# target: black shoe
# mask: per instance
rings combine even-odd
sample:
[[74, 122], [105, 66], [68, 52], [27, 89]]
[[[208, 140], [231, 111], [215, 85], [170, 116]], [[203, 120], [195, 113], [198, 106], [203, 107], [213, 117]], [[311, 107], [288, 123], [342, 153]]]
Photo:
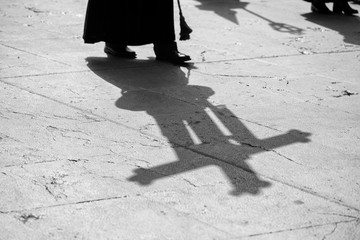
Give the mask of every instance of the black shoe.
[[157, 55], [156, 58], [156, 60], [169, 62], [171, 63], [180, 64], [191, 60], [190, 56], [187, 55], [179, 52], [177, 51], [173, 51], [166, 54]]
[[334, 1], [333, 8], [333, 12], [339, 14], [344, 13], [346, 15], [350, 15], [357, 14], [358, 12], [358, 10], [351, 8], [347, 1], [337, 0], [339, 1]]
[[117, 57], [125, 58], [130, 59], [135, 59], [136, 57], [136, 53], [130, 49], [125, 45], [108, 43], [105, 43], [104, 53]]
[[187, 55], [179, 52], [177, 48], [177, 44], [174, 42], [172, 43], [168, 43], [164, 44], [164, 43], [154, 45], [154, 51], [156, 56], [156, 60], [169, 62], [172, 63], [177, 64], [181, 64], [192, 59]]
[[333, 13], [327, 8], [327, 7], [325, 3], [326, 2], [319, 1], [313, 0], [315, 1], [312, 1], [311, 7], [311, 11], [315, 13], [324, 14], [328, 15]]

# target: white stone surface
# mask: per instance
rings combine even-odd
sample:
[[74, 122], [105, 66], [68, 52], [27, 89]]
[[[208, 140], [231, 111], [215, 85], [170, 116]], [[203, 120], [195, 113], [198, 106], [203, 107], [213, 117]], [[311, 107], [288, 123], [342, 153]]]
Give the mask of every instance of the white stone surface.
[[0, 3], [0, 190], [0, 240], [45, 239], [177, 239], [231, 240], [240, 239], [359, 239], [360, 183], [360, 80], [359, 60], [360, 52], [359, 17], [318, 15], [309, 13], [310, 3], [297, 0], [256, 0], [249, 2], [234, 0], [182, 0], [183, 10], [189, 23], [194, 30], [191, 41], [178, 43], [180, 51], [191, 54], [193, 61], [189, 66], [177, 66], [155, 61], [151, 46], [134, 47], [139, 57], [134, 61], [109, 58], [102, 52], [103, 44], [85, 45], [81, 40], [86, 1], [68, 0], [33, 1], [5, 0]]

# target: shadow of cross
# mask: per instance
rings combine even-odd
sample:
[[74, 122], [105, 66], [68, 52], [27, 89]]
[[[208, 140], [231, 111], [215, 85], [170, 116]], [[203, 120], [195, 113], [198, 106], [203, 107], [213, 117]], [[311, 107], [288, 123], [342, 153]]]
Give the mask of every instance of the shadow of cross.
[[[128, 111], [142, 111], [151, 116], [157, 124], [144, 125], [140, 132], [152, 131], [151, 126], [160, 130], [162, 135], [167, 139], [170, 146], [174, 151], [177, 161], [148, 168], [138, 168], [128, 180], [144, 185], [148, 185], [157, 180], [191, 171], [198, 170], [211, 166], [219, 167], [225, 174], [232, 186], [231, 194], [237, 196], [243, 193], [257, 194], [261, 188], [269, 187], [270, 183], [259, 178], [256, 173], [247, 162], [253, 155], [266, 152], [275, 152], [275, 149], [292, 144], [309, 142], [309, 133], [293, 130], [272, 137], [261, 139], [257, 138], [240, 119], [224, 105], [214, 106], [208, 99], [215, 94], [213, 89], [205, 86], [189, 85], [190, 72], [196, 66], [186, 65], [188, 71], [186, 75], [181, 67], [156, 62], [152, 60], [138, 60], [129, 62], [125, 60], [99, 57], [88, 57], [86, 60], [89, 68], [98, 76], [121, 91], [121, 97], [114, 103], [118, 108]], [[196, 171], [197, 183], [213, 181], [213, 176], [207, 176], [206, 171]], [[161, 151], [159, 157], [161, 162]]]
[[[142, 105], [148, 114], [154, 117], [163, 134], [169, 141], [179, 160], [150, 168], [139, 168], [133, 171], [136, 173], [127, 180], [137, 182], [142, 185], [148, 185], [159, 179], [180, 174], [209, 166], [217, 166], [221, 168], [234, 188], [229, 194], [237, 196], [245, 192], [252, 194], [258, 194], [260, 189], [270, 186], [269, 182], [261, 180], [246, 162], [251, 156], [259, 153], [273, 151], [277, 148], [292, 144], [309, 142], [308, 133], [297, 130], [291, 130], [286, 133], [263, 139], [259, 139], [225, 106], [214, 106], [206, 99], [214, 93], [209, 87], [186, 85], [178, 93], [181, 97], [177, 100], [176, 94], [159, 93], [146, 89], [126, 92], [115, 104], [120, 108], [129, 108], [129, 103], [137, 106]], [[150, 106], [157, 106], [156, 109]], [[187, 105], [187, 110], [183, 105]]]

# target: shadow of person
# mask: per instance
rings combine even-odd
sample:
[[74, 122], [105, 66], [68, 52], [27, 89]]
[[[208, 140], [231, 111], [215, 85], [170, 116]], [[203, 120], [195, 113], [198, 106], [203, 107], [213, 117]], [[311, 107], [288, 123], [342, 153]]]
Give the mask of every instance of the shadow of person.
[[211, 11], [220, 16], [238, 25], [240, 24], [236, 16], [236, 9], [241, 9], [269, 23], [269, 26], [274, 30], [279, 32], [288, 33], [296, 35], [301, 35], [305, 30], [298, 27], [288, 24], [274, 21], [261, 15], [246, 8], [249, 2], [243, 2], [239, 0], [225, 0], [221, 1], [207, 0], [195, 0], [201, 3], [201, 5], [196, 6], [198, 9], [206, 11]]
[[331, 15], [327, 15], [312, 13], [301, 14], [306, 20], [316, 24], [333, 30], [344, 36], [344, 42], [351, 44], [360, 45], [360, 33], [359, 31], [360, 17], [356, 16], [336, 15], [335, 14]]
[[118, 108], [131, 111], [143, 111], [153, 117], [161, 131], [162, 135], [167, 138], [168, 142], [176, 154], [178, 160], [176, 161], [148, 168], [139, 168], [134, 171], [134, 175], [128, 178], [129, 181], [137, 182], [141, 185], [148, 185], [157, 180], [210, 166], [217, 166], [222, 170], [232, 186], [231, 195], [238, 196], [244, 193], [258, 194], [261, 189], [271, 186], [269, 182], [261, 180], [256, 173], [247, 162], [252, 155], [290, 144], [307, 142], [310, 134], [294, 130], [272, 137], [264, 139], [257, 139], [245, 125], [225, 105], [215, 106], [208, 99], [216, 93], [209, 87], [188, 84], [189, 71], [186, 75], [179, 66], [173, 66], [166, 64], [158, 64], [152, 65], [151, 61], [134, 63], [138, 68], [124, 68], [110, 71], [98, 70], [103, 65], [103, 61], [112, 61], [99, 58], [88, 58], [88, 67], [106, 81], [121, 89], [121, 96], [115, 103]]
[[202, 3], [196, 7], [201, 10], [207, 11], [211, 11], [220, 16], [238, 25], [239, 23], [237, 18], [236, 15], [237, 14], [236, 9], [245, 9], [245, 7], [250, 3], [246, 2], [242, 2], [238, 0], [227, 0], [221, 1], [201, 0], [197, 0], [195, 1]]

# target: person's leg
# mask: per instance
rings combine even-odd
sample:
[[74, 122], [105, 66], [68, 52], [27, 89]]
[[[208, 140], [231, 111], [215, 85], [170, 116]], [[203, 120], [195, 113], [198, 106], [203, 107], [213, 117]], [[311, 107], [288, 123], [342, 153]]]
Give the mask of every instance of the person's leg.
[[174, 17], [174, 10], [173, 1], [165, 0], [153, 0], [152, 3], [154, 12], [153, 15], [153, 23], [156, 25], [153, 28], [155, 33], [154, 40], [155, 43], [167, 43], [174, 42], [175, 40]]
[[[136, 58], [136, 53], [127, 47], [128, 41], [129, 41], [128, 36], [131, 34], [128, 29], [132, 29], [135, 27], [132, 22], [128, 17], [128, 13], [133, 11], [134, 6], [131, 5], [131, 0], [124, 0], [120, 1], [116, 0], [107, 0], [105, 8], [105, 21], [104, 28], [106, 33], [104, 39], [105, 43], [104, 52], [109, 55], [123, 58], [132, 59]], [[102, 1], [98, 0], [96, 1]]]
[[154, 40], [154, 50], [157, 60], [170, 62], [175, 63], [182, 63], [191, 60], [190, 56], [183, 54], [178, 51], [177, 44], [175, 40], [174, 17], [173, 1], [163, 0], [157, 0], [152, 2], [156, 5], [157, 10], [155, 14], [154, 13], [156, 25], [156, 36]]
[[174, 63], [183, 63], [192, 59], [189, 56], [178, 51], [177, 44], [176, 42], [169, 43], [159, 42], [158, 43], [154, 43], [154, 50], [156, 57], [156, 59], [160, 61], [164, 61]]
[[126, 1], [108, 0], [109, 1], [97, 0], [89, 0], [86, 15], [84, 27], [84, 33], [83, 38], [85, 43], [90, 43], [105, 42], [105, 46], [104, 50], [107, 54], [119, 57], [132, 59], [136, 57], [136, 53], [130, 50], [125, 43], [128, 40], [123, 36], [127, 36], [126, 32], [126, 17], [124, 14], [129, 7], [127, 3], [131, 0]]
[[311, 11], [315, 13], [324, 14], [332, 14], [332, 13], [327, 7], [325, 3], [327, 1], [323, 0], [313, 0], [311, 6]]
[[120, 43], [119, 42], [113, 43], [109, 42], [105, 42], [104, 52], [109, 55], [116, 56], [114, 57], [119, 57], [123, 58], [132, 59], [136, 58], [136, 53], [129, 48], [128, 48], [126, 44]]

